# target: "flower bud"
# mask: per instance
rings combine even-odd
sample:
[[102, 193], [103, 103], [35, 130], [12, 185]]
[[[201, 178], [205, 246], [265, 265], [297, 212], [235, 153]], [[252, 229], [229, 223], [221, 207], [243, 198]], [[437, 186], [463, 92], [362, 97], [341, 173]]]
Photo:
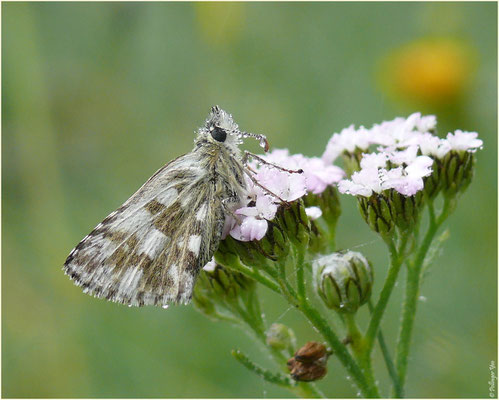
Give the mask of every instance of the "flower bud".
[[221, 260], [224, 265], [230, 266], [231, 264], [239, 262], [238, 257], [245, 265], [258, 265], [266, 262], [266, 256], [260, 246], [254, 244], [259, 241], [241, 242], [229, 236], [227, 238], [220, 242], [215, 258]]
[[290, 249], [289, 245], [289, 241], [286, 236], [286, 232], [276, 223], [273, 221], [269, 221], [269, 227], [265, 236], [259, 241], [252, 243], [256, 250], [262, 254], [267, 258], [273, 261], [280, 258], [285, 258], [288, 254]]
[[306, 207], [316, 206], [320, 208], [322, 212], [322, 217], [326, 222], [330, 230], [335, 231], [337, 221], [341, 213], [341, 206], [338, 194], [338, 190], [332, 186], [328, 186], [322, 193], [318, 194], [313, 194], [311, 193], [304, 197], [304, 200]]
[[446, 196], [454, 196], [459, 192], [464, 192], [471, 182], [474, 170], [473, 169], [475, 159], [472, 152], [464, 151], [455, 151], [453, 150], [446, 155], [443, 161], [442, 172], [442, 183], [444, 192]]
[[424, 199], [421, 191], [412, 196], [406, 196], [394, 190], [390, 190], [389, 195], [390, 209], [392, 214], [392, 218], [396, 226], [404, 230], [413, 226], [419, 220], [419, 212]]
[[431, 200], [435, 198], [440, 192], [442, 188], [442, 183], [441, 176], [443, 167], [442, 162], [439, 158], [435, 158], [432, 167], [432, 174], [424, 178], [424, 188], [423, 190], [426, 197]]
[[305, 246], [308, 244], [310, 236], [310, 222], [305, 210], [304, 202], [301, 199], [280, 207], [277, 212], [274, 222], [280, 227], [288, 239], [294, 244], [300, 246]]
[[327, 372], [327, 361], [329, 354], [326, 348], [322, 343], [316, 342], [307, 342], [303, 347], [296, 351], [294, 357], [290, 358], [287, 363], [288, 369], [290, 370], [290, 374], [293, 379], [299, 381], [314, 381], [323, 378]]
[[347, 175], [347, 176], [351, 176], [355, 172], [360, 170], [360, 163], [362, 156], [365, 151], [357, 147], [356, 147], [353, 152], [344, 151], [341, 156], [342, 156], [343, 163], [344, 167], [343, 168]]
[[287, 349], [291, 349], [295, 348], [296, 344], [296, 339], [294, 333], [290, 328], [285, 325], [277, 323], [273, 323], [270, 327], [266, 334], [266, 343], [271, 347], [279, 351]]
[[210, 287], [209, 280], [207, 274], [201, 271], [195, 286], [193, 293], [192, 301], [195, 308], [203, 314], [215, 320], [218, 313], [217, 313], [213, 299], [210, 296]]
[[193, 294], [194, 303], [203, 313], [207, 314], [212, 311], [216, 302], [225, 301], [229, 302], [237, 300], [242, 291], [254, 290], [255, 281], [240, 273], [217, 265], [213, 271], [202, 270], [200, 274], [194, 290], [194, 296]]
[[341, 213], [341, 208], [337, 189], [329, 185], [322, 193], [318, 194], [309, 193], [304, 198], [305, 207], [318, 207], [322, 213], [320, 220], [315, 220], [309, 218], [311, 231], [308, 250], [312, 253], [319, 253], [324, 252], [329, 248], [334, 247], [334, 243], [337, 221]]
[[367, 198], [362, 196], [358, 196], [358, 205], [362, 216], [366, 222], [374, 231], [386, 236], [392, 234], [394, 226], [394, 222], [393, 220], [389, 201], [382, 195], [374, 194]]
[[357, 311], [358, 307], [364, 304], [370, 297], [373, 280], [373, 274], [371, 266], [367, 259], [361, 253], [350, 251], [346, 251], [324, 256], [314, 261], [313, 266], [317, 291], [327, 307], [334, 309], [339, 312], [353, 313]]

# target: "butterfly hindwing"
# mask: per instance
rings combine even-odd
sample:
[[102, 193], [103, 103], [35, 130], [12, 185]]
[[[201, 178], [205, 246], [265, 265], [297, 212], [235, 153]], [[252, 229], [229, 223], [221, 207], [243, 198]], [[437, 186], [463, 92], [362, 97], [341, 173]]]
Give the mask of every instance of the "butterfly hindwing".
[[112, 213], [75, 247], [65, 262], [65, 271], [85, 292], [117, 302], [132, 305], [165, 305], [169, 303], [188, 303], [198, 272], [211, 258], [218, 245], [224, 222], [224, 212], [209, 170], [200, 167], [195, 153], [190, 153], [174, 160], [158, 171], [129, 199], [118, 209]]

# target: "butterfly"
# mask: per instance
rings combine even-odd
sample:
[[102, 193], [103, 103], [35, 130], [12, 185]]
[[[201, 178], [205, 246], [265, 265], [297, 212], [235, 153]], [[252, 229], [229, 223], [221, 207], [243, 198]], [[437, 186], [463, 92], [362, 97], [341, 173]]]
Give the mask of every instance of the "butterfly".
[[173, 160], [160, 169], [134, 194], [120, 207], [109, 215], [71, 251], [64, 264], [64, 272], [86, 293], [115, 302], [134, 306], [153, 305], [166, 307], [172, 303], [186, 304], [190, 301], [196, 279], [202, 267], [211, 260], [219, 245], [227, 218], [232, 215], [245, 196], [247, 191], [244, 174], [248, 173], [239, 145], [244, 137], [254, 137], [268, 151], [268, 143], [265, 136], [240, 131], [230, 114], [215, 105], [211, 111], [204, 125], [198, 129], [193, 150]]

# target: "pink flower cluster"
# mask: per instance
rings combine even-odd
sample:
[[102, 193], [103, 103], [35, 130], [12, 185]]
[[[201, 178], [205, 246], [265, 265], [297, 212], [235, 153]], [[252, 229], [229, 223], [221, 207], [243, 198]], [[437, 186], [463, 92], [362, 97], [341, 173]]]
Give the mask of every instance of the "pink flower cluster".
[[[345, 176], [342, 169], [336, 166], [326, 164], [321, 158], [314, 157], [309, 158], [300, 154], [290, 155], [287, 149], [277, 149], [260, 157], [270, 164], [253, 161], [249, 166], [255, 172], [254, 177], [258, 184], [246, 176], [246, 181], [248, 190], [245, 206], [236, 210], [233, 217], [227, 217], [224, 235], [230, 234], [234, 238], [241, 241], [259, 240], [264, 237], [268, 227], [268, 221], [274, 218], [281, 200], [289, 202], [299, 199], [307, 193], [319, 194], [323, 192], [328, 185], [336, 184]], [[320, 217], [322, 211], [317, 207], [311, 207], [306, 210], [311, 220]], [[287, 170], [296, 172], [283, 171], [280, 167]]]
[[[249, 166], [254, 172], [254, 180], [246, 177], [248, 191], [244, 204], [226, 219], [223, 236], [229, 235], [240, 241], [260, 240], [265, 236], [269, 221], [275, 217], [279, 205], [282, 201], [293, 202], [308, 193], [320, 194], [330, 185], [337, 185], [341, 193], [367, 197], [391, 188], [406, 196], [411, 196], [423, 189], [423, 178], [431, 175], [434, 158], [442, 159], [449, 151], [475, 151], [483, 145], [476, 132], [465, 132], [458, 130], [453, 133], [449, 133], [445, 139], [435, 136], [436, 116], [423, 116], [419, 113], [415, 113], [406, 118], [398, 118], [375, 125], [369, 129], [361, 126], [357, 129], [352, 125], [331, 137], [321, 158], [315, 157], [308, 158], [300, 154], [291, 155], [287, 149], [278, 149], [261, 156], [268, 164], [254, 160]], [[360, 170], [353, 173], [350, 179], [344, 179], [345, 174], [342, 169], [331, 164], [343, 153], [361, 152]], [[317, 207], [311, 207], [305, 210], [312, 220], [321, 217], [321, 210]], [[302, 170], [302, 173], [284, 171], [280, 168], [292, 171]]]
[[[357, 149], [363, 152], [360, 164], [360, 171], [353, 173], [350, 179], [341, 180], [338, 185], [338, 189], [342, 193], [367, 197], [387, 189], [393, 189], [406, 196], [411, 196], [423, 189], [423, 178], [430, 175], [434, 158], [442, 159], [450, 151], [475, 151], [482, 146], [483, 142], [477, 138], [478, 134], [474, 132], [463, 132], [458, 130], [454, 133], [449, 133], [445, 139], [435, 136], [436, 120], [435, 116], [423, 116], [419, 113], [414, 113], [406, 119], [400, 118], [374, 125], [371, 129], [361, 127], [357, 130], [352, 126], [332, 136], [322, 157], [325, 162], [333, 162], [339, 156], [345, 152], [350, 153]], [[368, 153], [370, 146], [377, 146], [375, 153]]]

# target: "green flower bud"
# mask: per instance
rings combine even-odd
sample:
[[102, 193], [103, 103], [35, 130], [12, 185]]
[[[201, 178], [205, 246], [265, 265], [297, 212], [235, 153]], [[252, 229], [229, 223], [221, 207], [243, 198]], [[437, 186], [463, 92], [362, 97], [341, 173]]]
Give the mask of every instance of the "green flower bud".
[[270, 327], [266, 333], [266, 344], [275, 349], [280, 351], [286, 349], [294, 349], [296, 346], [296, 338], [293, 331], [285, 325], [277, 323], [273, 323]]
[[443, 160], [441, 170], [442, 180], [442, 184], [445, 196], [452, 197], [459, 193], [461, 193], [465, 191], [471, 182], [473, 176], [475, 159], [473, 152], [461, 151], [452, 151], [447, 154]]
[[341, 156], [343, 161], [344, 166], [344, 170], [348, 176], [350, 176], [355, 172], [360, 170], [360, 160], [362, 159], [362, 155], [366, 151], [356, 148], [353, 153], [348, 152], [344, 151]]
[[443, 167], [441, 159], [435, 158], [432, 167], [432, 174], [429, 176], [424, 178], [424, 187], [423, 191], [427, 198], [431, 200], [435, 198], [440, 192], [442, 188], [441, 172]]
[[320, 208], [322, 212], [321, 218], [325, 220], [329, 227], [334, 230], [336, 226], [337, 221], [341, 213], [341, 206], [337, 189], [332, 186], [328, 186], [322, 193], [318, 194], [308, 193], [304, 198], [304, 202], [306, 207], [310, 207], [315, 206]]
[[411, 228], [418, 221], [423, 202], [423, 193], [419, 192], [412, 196], [406, 196], [401, 194], [395, 190], [387, 190], [380, 194], [374, 194], [367, 198], [362, 196], [358, 196], [358, 202], [360, 213], [369, 226], [375, 231], [385, 236], [392, 235], [394, 226], [404, 230]]
[[370, 297], [373, 280], [373, 272], [370, 263], [361, 253], [350, 251], [340, 252], [321, 257], [313, 262], [316, 287], [317, 291], [327, 307], [334, 309], [339, 312], [353, 313], [357, 311], [358, 307], [364, 304]]
[[[195, 287], [193, 297], [194, 303], [202, 312], [206, 313], [212, 309], [217, 302], [236, 302], [243, 291], [254, 290], [255, 282], [243, 274], [217, 265], [213, 271], [202, 270]], [[209, 305], [210, 301], [213, 305]]]
[[207, 274], [201, 271], [195, 286], [192, 299], [194, 307], [203, 314], [215, 320], [218, 313], [217, 313], [214, 302], [212, 297], [210, 297], [211, 287]]
[[300, 198], [300, 200], [281, 206], [277, 212], [276, 217], [273, 222], [279, 226], [290, 241], [294, 244], [300, 246], [307, 246], [310, 238], [310, 222], [306, 214], [303, 201]]
[[365, 221], [374, 231], [386, 236], [391, 235], [394, 227], [394, 223], [390, 206], [390, 201], [382, 195], [374, 194], [368, 198], [362, 196], [358, 196], [358, 203], [360, 212]]
[[309, 194], [304, 197], [304, 202], [306, 207], [319, 207], [322, 213], [320, 220], [311, 220], [311, 235], [309, 249], [312, 253], [316, 253], [325, 251], [329, 245], [334, 246], [334, 241], [337, 221], [341, 213], [341, 208], [337, 188], [329, 186], [320, 194]]
[[266, 262], [266, 258], [274, 259], [274, 257], [270, 254], [265, 253], [258, 241], [244, 242], [236, 240], [230, 236], [227, 236], [227, 238], [221, 241], [215, 258], [227, 266], [238, 262], [237, 258], [238, 256], [242, 263], [251, 266], [257, 266]]
[[403, 230], [409, 229], [418, 221], [423, 201], [423, 195], [421, 191], [412, 196], [405, 196], [394, 190], [390, 190], [388, 193], [389, 197], [390, 208], [393, 220], [396, 226]]
[[259, 241], [252, 242], [256, 249], [261, 253], [267, 258], [273, 261], [287, 256], [290, 250], [289, 241], [286, 235], [286, 232], [281, 228], [279, 224], [274, 221], [268, 221], [269, 225], [266, 235]]

